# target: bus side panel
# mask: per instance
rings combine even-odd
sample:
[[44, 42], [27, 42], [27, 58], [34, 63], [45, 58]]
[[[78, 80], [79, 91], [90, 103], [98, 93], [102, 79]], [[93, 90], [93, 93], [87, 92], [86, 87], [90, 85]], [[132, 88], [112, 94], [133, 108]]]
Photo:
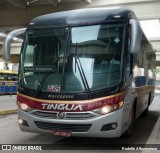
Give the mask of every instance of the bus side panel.
[[122, 133], [124, 133], [129, 127], [131, 123], [131, 114], [132, 108], [134, 104], [135, 97], [133, 93], [132, 86], [132, 84], [130, 84], [128, 88], [127, 87], [127, 91], [124, 99], [124, 108], [122, 123]]
[[137, 97], [136, 113], [136, 118], [138, 118], [141, 114], [148, 106], [149, 92], [145, 92], [141, 94]]
[[133, 89], [135, 90], [136, 102], [136, 118], [138, 118], [143, 112], [145, 110], [148, 108], [154, 97], [155, 83], [155, 54], [151, 46], [146, 38], [144, 34], [143, 33], [141, 44], [141, 49], [139, 53], [137, 53], [134, 57], [134, 62], [133, 77], [134, 75]]

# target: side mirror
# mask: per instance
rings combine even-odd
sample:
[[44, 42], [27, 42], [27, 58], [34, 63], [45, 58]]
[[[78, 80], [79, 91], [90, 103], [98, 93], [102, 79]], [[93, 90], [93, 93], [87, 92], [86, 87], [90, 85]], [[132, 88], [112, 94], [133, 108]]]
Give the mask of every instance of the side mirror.
[[10, 32], [6, 37], [4, 41], [3, 50], [3, 58], [6, 60], [10, 60], [10, 45], [13, 38], [23, 33], [25, 33], [23, 32], [27, 29], [25, 28], [20, 28], [22, 29], [18, 29]]
[[131, 31], [131, 42], [130, 53], [136, 53], [140, 52], [141, 45], [142, 35], [142, 30], [138, 21], [134, 19], [130, 19]]

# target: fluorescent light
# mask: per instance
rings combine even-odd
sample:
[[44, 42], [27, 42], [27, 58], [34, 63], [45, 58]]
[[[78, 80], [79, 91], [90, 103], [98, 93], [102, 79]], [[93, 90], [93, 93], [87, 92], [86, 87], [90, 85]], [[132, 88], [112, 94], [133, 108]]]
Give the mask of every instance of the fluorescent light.
[[160, 23], [158, 19], [153, 19], [155, 20], [142, 20], [141, 19], [140, 24], [147, 38], [149, 38], [160, 37]]
[[2, 32], [0, 32], [0, 37], [6, 37], [6, 34]]
[[14, 41], [23, 42], [23, 39], [17, 38], [19, 37], [14, 37], [13, 39]]
[[13, 40], [17, 41], [19, 39], [16, 37], [14, 37]]

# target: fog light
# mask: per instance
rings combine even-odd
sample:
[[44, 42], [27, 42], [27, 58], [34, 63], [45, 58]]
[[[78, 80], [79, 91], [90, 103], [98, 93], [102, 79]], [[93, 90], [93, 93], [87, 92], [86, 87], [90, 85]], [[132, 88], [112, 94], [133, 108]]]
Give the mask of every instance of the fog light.
[[118, 128], [118, 124], [115, 122], [113, 123], [111, 123], [103, 125], [100, 131], [105, 131], [116, 130]]
[[19, 124], [22, 124], [24, 122], [22, 121], [24, 120], [20, 119], [18, 120]]
[[29, 127], [29, 126], [26, 120], [24, 120], [20, 118], [18, 120], [19, 124], [21, 124], [21, 125]]
[[117, 128], [117, 124], [112, 124], [112, 128], [115, 129]]

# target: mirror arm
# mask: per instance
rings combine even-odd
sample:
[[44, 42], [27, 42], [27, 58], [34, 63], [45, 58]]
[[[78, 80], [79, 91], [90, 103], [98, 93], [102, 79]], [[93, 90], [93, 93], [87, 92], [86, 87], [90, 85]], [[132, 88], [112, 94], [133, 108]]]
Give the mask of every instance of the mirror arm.
[[20, 35], [20, 34], [25, 33], [23, 32], [27, 29], [25, 28], [20, 28], [22, 29], [17, 29], [13, 31], [12, 31], [8, 34], [4, 40], [3, 47], [3, 58], [8, 61], [10, 60], [10, 45], [13, 38]]

